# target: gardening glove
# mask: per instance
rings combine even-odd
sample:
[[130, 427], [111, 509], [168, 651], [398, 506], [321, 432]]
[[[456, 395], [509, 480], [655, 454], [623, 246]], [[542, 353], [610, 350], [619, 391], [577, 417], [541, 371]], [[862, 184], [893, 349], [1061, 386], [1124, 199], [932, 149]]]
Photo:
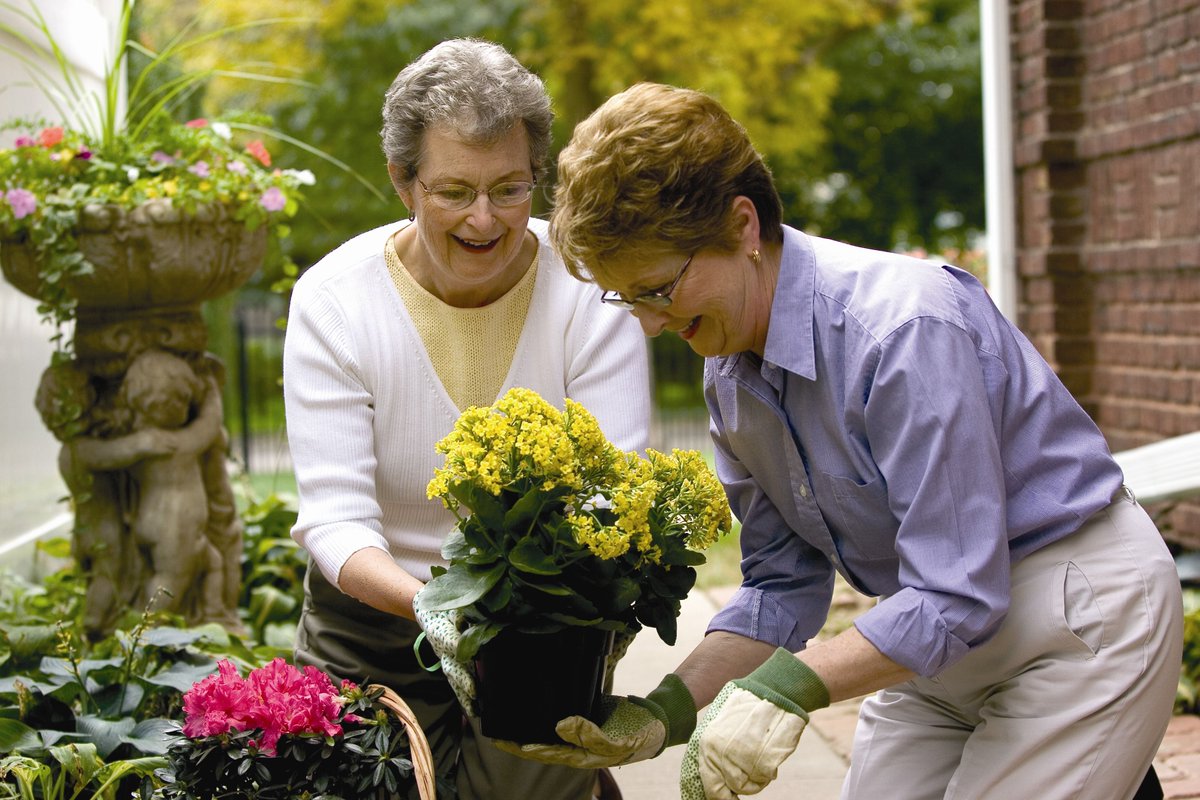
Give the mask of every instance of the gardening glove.
[[[421, 666], [428, 671], [442, 670], [463, 709], [471, 716], [477, 716], [476, 690], [472, 664], [458, 660], [456, 655], [464, 620], [461, 609], [426, 611], [421, 606], [422, 589], [414, 596], [413, 603], [414, 616], [424, 632], [423, 636], [429, 641], [441, 662], [430, 667]], [[420, 645], [420, 636], [414, 646], [414, 652]], [[421, 663], [419, 652], [416, 659]]]
[[808, 712], [829, 706], [829, 694], [822, 680], [806, 665], [785, 649], [779, 648], [765, 662], [746, 677], [727, 683], [716, 697], [688, 742], [681, 768], [680, 787], [682, 800], [732, 800], [739, 795], [758, 793], [777, 776], [779, 766], [795, 749], [808, 720]]
[[619, 662], [624, 656], [637, 633], [623, 630], [615, 633], [612, 648], [606, 659], [604, 679], [602, 685], [602, 693], [607, 695], [612, 693], [615, 670]]
[[497, 747], [510, 753], [541, 762], [585, 769], [595, 769], [630, 763], [654, 757], [668, 746], [686, 742], [696, 723], [696, 708], [692, 696], [680, 678], [669, 673], [656, 689], [644, 697], [602, 697], [604, 722], [599, 726], [581, 716], [573, 716], [559, 721], [556, 727], [557, 735], [567, 743], [560, 745], [536, 744], [523, 745], [496, 740]]

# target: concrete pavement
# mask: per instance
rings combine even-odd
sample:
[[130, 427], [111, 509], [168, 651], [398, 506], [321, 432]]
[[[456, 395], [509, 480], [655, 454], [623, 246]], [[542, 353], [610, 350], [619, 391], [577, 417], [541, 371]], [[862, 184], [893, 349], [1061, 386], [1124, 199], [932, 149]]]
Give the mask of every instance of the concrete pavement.
[[[849, 701], [814, 713], [796, 751], [782, 766], [779, 778], [754, 797], [763, 800], [837, 800], [847, 768], [850, 738], [856, 718], [858, 701]], [[672, 671], [702, 638], [708, 623], [719, 607], [713, 595], [695, 590], [683, 604], [676, 646], [666, 646], [652, 629], [639, 634], [618, 667], [614, 679], [614, 693], [643, 695], [653, 689], [664, 675]], [[655, 759], [617, 768], [612, 771], [625, 800], [661, 800], [678, 796], [679, 769], [684, 747], [671, 747]]]

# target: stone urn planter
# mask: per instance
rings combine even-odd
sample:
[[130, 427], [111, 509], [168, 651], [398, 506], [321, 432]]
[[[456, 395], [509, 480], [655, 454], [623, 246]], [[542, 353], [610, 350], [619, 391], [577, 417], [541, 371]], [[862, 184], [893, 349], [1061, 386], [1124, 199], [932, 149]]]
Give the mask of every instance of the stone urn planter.
[[[250, 230], [222, 205], [207, 205], [187, 214], [163, 199], [130, 209], [94, 205], [81, 210], [75, 232], [79, 250], [93, 268], [68, 278], [65, 288], [75, 302], [73, 349], [59, 353], [43, 375], [35, 401], [45, 423], [62, 444], [58, 462], [75, 510], [72, 552], [89, 579], [84, 624], [94, 634], [109, 633], [121, 612], [147, 607], [180, 613], [191, 623], [214, 621], [236, 628], [242, 535], [224, 462], [227, 445], [220, 395], [224, 367], [206, 350], [208, 338], [200, 304], [239, 288], [262, 263], [269, 238], [265, 225]], [[37, 254], [21, 240], [0, 240], [0, 268], [13, 287], [37, 299], [43, 296]]]

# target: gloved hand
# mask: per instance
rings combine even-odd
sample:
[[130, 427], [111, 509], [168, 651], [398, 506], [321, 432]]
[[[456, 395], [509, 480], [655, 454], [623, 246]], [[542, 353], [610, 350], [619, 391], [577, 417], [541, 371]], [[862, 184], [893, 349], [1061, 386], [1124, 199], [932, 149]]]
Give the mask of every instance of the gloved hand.
[[566, 744], [559, 745], [537, 744], [520, 745], [511, 742], [495, 741], [497, 747], [513, 754], [545, 763], [563, 765], [585, 769], [595, 769], [629, 763], [655, 757], [666, 747], [686, 742], [696, 723], [696, 707], [690, 693], [680, 678], [669, 673], [657, 688], [644, 697], [604, 697], [602, 701], [606, 716], [602, 725], [598, 725], [580, 716], [572, 716], [557, 722], [556, 731]]
[[607, 695], [612, 693], [615, 670], [619, 662], [624, 656], [637, 633], [623, 630], [615, 633], [612, 649], [606, 658], [605, 673], [602, 685], [602, 692]]
[[716, 697], [688, 742], [681, 768], [680, 787], [682, 800], [732, 800], [739, 795], [757, 793], [777, 777], [779, 766], [795, 749], [808, 720], [808, 712], [829, 706], [829, 694], [819, 676], [787, 650], [780, 647], [759, 667], [744, 678], [728, 682]]
[[[440, 667], [464, 710], [470, 716], [478, 716], [473, 664], [456, 659], [456, 654], [463, 626], [463, 615], [460, 609], [428, 611], [420, 607], [423, 589], [414, 596], [413, 603], [414, 616], [441, 662], [425, 669], [433, 672]], [[413, 647], [419, 647], [420, 638]]]

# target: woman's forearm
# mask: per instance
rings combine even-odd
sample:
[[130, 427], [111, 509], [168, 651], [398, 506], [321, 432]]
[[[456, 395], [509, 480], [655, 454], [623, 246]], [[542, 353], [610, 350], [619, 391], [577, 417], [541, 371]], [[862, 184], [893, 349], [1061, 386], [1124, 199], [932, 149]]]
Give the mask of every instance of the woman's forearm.
[[341, 568], [338, 580], [342, 591], [348, 595], [379, 610], [411, 620], [414, 616], [412, 604], [413, 598], [424, 584], [395, 563], [390, 554], [376, 547], [364, 547], [351, 555]]

